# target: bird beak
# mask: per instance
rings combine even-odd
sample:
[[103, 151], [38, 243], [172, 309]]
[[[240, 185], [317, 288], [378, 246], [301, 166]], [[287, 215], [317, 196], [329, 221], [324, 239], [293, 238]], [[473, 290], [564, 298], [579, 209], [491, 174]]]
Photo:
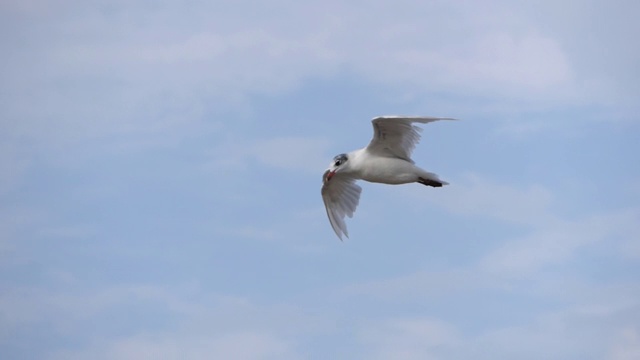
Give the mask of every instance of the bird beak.
[[323, 177], [323, 182], [326, 183], [334, 176], [335, 172], [335, 169], [334, 171], [330, 170], [326, 170]]

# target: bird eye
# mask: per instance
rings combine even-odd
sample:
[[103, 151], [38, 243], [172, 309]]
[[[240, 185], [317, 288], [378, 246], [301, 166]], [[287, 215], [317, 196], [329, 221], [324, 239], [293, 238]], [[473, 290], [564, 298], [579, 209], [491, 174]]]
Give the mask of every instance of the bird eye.
[[334, 157], [334, 166], [337, 167], [341, 165], [347, 161], [348, 159], [346, 154], [340, 154]]

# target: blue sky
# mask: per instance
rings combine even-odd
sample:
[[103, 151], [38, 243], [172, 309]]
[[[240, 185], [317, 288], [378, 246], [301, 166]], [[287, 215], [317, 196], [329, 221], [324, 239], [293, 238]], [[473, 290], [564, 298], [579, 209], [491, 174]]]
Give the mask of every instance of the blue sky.
[[[640, 358], [640, 84], [639, 5], [631, 1], [542, 1], [532, 5], [503, 1], [467, 2], [384, 1], [254, 2], [36, 1], [4, 2], [0, 6], [0, 339], [1, 359], [504, 359], [595, 359], [628, 360]], [[370, 119], [383, 114], [449, 116], [463, 121], [427, 124], [413, 159], [452, 185], [437, 190], [419, 185], [388, 186], [364, 183], [359, 210], [348, 222], [350, 238], [340, 243], [329, 225], [320, 196], [321, 175], [334, 155], [367, 145], [372, 133]]]

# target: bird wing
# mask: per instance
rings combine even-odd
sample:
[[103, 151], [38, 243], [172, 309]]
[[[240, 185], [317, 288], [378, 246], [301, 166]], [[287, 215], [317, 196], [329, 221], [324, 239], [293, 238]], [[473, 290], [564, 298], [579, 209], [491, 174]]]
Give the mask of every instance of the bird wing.
[[348, 237], [347, 227], [344, 220], [345, 216], [352, 217], [358, 205], [362, 188], [355, 183], [356, 179], [348, 176], [337, 173], [328, 181], [326, 179], [328, 170], [323, 177], [324, 181], [321, 192], [329, 220], [333, 229], [339, 238], [342, 240], [342, 234]]
[[411, 153], [421, 138], [420, 133], [423, 130], [412, 123], [422, 123], [424, 124], [440, 120], [456, 120], [451, 118], [427, 117], [417, 116], [413, 117], [409, 116], [382, 116], [373, 119], [372, 122], [374, 130], [374, 134], [373, 138], [366, 149], [369, 153], [379, 156], [400, 158], [413, 163], [411, 159]]

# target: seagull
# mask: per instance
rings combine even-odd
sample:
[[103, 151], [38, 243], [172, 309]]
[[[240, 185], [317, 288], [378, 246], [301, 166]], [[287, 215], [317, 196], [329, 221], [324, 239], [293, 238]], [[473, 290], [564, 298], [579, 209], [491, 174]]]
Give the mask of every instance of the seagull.
[[369, 144], [364, 148], [335, 156], [328, 169], [324, 172], [321, 193], [330, 223], [337, 236], [342, 240], [343, 233], [348, 239], [347, 227], [344, 220], [345, 216], [352, 217], [358, 205], [362, 188], [356, 184], [357, 179], [370, 182], [396, 185], [416, 182], [430, 187], [441, 187], [448, 184], [435, 174], [424, 170], [414, 164], [410, 157], [411, 153], [419, 141], [421, 128], [413, 124], [420, 123], [424, 124], [441, 120], [456, 120], [451, 118], [414, 116], [382, 116], [372, 119], [374, 133], [373, 138]]

